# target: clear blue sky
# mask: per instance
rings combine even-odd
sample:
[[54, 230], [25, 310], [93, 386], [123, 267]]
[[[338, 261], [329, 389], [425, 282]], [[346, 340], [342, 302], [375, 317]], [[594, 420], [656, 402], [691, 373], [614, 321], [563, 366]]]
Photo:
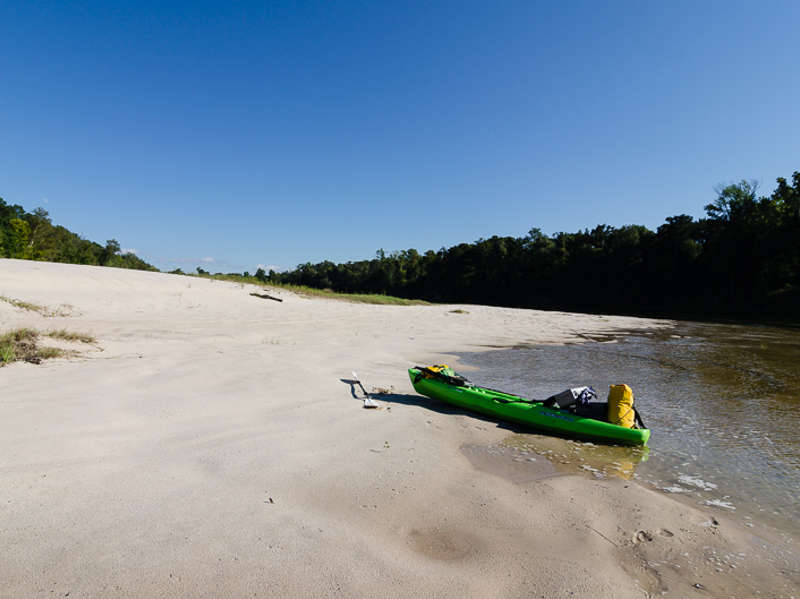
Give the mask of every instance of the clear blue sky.
[[745, 178], [760, 180], [763, 193], [773, 190], [775, 178], [800, 169], [800, 2], [484, 1], [384, 2], [210, 3], [0, 2], [0, 194], [7, 202], [48, 209], [54, 222], [101, 243], [112, 237], [162, 269], [205, 267], [212, 271], [254, 271], [258, 264], [285, 269], [306, 261], [347, 261], [373, 257], [376, 250], [435, 249], [496, 234], [518, 236], [537, 226], [548, 234], [606, 225], [642, 224], [654, 229], [668, 216], [685, 213], [700, 217], [715, 185]]

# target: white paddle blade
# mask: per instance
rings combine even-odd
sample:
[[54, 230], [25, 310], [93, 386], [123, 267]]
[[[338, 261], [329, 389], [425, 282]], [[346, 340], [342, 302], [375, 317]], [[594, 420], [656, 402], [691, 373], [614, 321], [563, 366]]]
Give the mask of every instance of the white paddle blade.
[[368, 397], [364, 399], [363, 406], [365, 408], [375, 408], [379, 407], [379, 404], [370, 398]]

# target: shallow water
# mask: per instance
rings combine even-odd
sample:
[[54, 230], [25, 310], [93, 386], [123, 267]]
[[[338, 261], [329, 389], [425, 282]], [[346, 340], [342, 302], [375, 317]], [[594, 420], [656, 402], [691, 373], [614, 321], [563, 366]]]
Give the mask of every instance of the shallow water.
[[652, 434], [648, 452], [630, 448], [593, 445], [524, 432], [508, 436], [504, 445], [524, 454], [537, 453], [562, 466], [594, 476], [627, 476], [693, 503], [708, 505], [749, 525], [760, 521], [800, 534], [800, 359], [800, 330], [748, 326], [681, 323], [674, 329], [646, 333], [636, 332], [595, 337], [596, 341], [562, 346], [539, 346], [461, 355], [462, 363], [478, 369], [467, 373], [473, 383], [535, 398], [544, 398], [572, 386], [592, 385], [604, 401], [610, 384], [627, 383], [634, 390], [636, 405]]

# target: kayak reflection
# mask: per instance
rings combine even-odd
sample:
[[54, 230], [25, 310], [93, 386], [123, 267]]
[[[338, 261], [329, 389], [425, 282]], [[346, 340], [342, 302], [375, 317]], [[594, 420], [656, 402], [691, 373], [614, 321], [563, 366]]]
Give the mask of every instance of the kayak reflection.
[[561, 474], [586, 474], [597, 478], [616, 477], [628, 480], [632, 478], [638, 465], [649, 459], [649, 449], [646, 445], [637, 447], [602, 444], [535, 434], [512, 434], [501, 441], [501, 446], [511, 449], [522, 456], [535, 454], [547, 458]]

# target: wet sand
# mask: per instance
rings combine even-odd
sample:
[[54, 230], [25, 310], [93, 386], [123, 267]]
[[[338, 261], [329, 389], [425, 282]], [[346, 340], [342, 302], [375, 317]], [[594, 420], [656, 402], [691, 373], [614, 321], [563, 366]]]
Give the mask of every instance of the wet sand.
[[[0, 331], [26, 326], [41, 330], [64, 329], [93, 335], [98, 341], [76, 358], [0, 367], [0, 597], [50, 596], [173, 597], [309, 596], [452, 597], [694, 597], [799, 596], [796, 545], [786, 537], [741, 528], [713, 510], [695, 509], [622, 478], [595, 478], [589, 473], [564, 473], [542, 463], [524, 476], [483, 448], [499, 447], [510, 432], [495, 422], [460, 413], [415, 395], [404, 370], [411, 365], [451, 360], [454, 353], [523, 344], [572, 342], [618, 330], [671, 326], [667, 321], [470, 306], [374, 306], [302, 297], [277, 289], [266, 290], [281, 303], [249, 295], [261, 288], [173, 275], [0, 259], [0, 295], [48, 307], [48, 315], [0, 302]], [[355, 368], [368, 386], [389, 390], [378, 410], [363, 410], [350, 379]]]

